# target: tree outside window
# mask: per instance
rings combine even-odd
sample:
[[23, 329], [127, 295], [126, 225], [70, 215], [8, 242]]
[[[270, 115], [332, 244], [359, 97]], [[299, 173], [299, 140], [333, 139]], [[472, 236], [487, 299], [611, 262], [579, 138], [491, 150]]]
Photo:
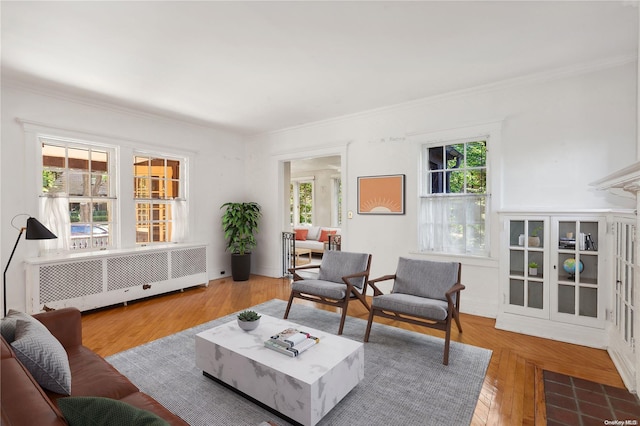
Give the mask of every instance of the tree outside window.
[[292, 227], [301, 224], [313, 224], [313, 181], [293, 181], [290, 186], [290, 214]]

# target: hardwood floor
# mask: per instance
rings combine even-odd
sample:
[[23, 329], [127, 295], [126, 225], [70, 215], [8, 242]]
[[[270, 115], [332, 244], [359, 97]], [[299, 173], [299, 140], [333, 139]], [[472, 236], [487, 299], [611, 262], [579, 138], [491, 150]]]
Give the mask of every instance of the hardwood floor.
[[[543, 339], [495, 329], [495, 319], [461, 314], [463, 333], [458, 333], [454, 326], [451, 340], [491, 349], [493, 353], [471, 425], [523, 425], [546, 424], [543, 393], [541, 389], [540, 373], [543, 369], [623, 388], [623, 383], [606, 351]], [[208, 287], [200, 287], [131, 303], [127, 306], [120, 306], [86, 313], [82, 316], [84, 344], [104, 357], [174, 333], [274, 298], [288, 300], [290, 284], [287, 278], [278, 279], [252, 275], [250, 281], [234, 283], [230, 278], [211, 281]], [[444, 337], [442, 332], [384, 319], [375, 320], [414, 331]], [[351, 303], [348, 316], [366, 319], [369, 312], [359, 303]], [[337, 310], [330, 307], [317, 305], [320, 309]], [[312, 302], [295, 300], [314, 307]]]

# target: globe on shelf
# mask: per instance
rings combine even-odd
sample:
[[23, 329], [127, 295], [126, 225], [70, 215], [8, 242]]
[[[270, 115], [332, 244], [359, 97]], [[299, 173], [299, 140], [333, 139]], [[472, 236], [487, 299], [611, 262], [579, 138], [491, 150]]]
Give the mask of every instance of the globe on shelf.
[[[563, 264], [563, 268], [570, 276], [574, 276], [576, 272], [576, 260], [573, 258], [569, 258], [565, 260]], [[582, 261], [580, 261], [578, 267], [581, 274], [584, 269], [584, 265]]]

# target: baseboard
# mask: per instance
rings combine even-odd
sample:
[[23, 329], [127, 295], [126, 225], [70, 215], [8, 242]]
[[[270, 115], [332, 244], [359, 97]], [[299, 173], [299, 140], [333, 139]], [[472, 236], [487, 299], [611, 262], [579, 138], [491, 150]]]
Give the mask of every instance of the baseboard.
[[595, 328], [572, 324], [562, 323], [545, 319], [529, 317], [507, 313], [501, 313], [497, 315], [495, 328], [499, 329], [554, 340], [600, 349], [607, 349], [607, 335], [604, 329]]

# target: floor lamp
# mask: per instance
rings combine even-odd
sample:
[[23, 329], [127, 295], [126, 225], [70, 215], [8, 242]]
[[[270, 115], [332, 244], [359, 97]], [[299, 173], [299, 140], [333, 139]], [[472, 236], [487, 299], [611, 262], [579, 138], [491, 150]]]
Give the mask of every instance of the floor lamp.
[[[23, 232], [26, 230], [26, 239], [30, 240], [54, 239], [58, 237], [37, 220], [32, 217], [27, 218], [26, 227], [16, 228], [19, 229], [19, 234], [16, 241], [4, 271], [3, 280], [3, 296], [4, 318], [7, 314], [7, 297], [6, 274]], [[14, 228], [13, 221], [17, 217], [23, 215], [17, 215], [12, 219], [11, 223]]]

